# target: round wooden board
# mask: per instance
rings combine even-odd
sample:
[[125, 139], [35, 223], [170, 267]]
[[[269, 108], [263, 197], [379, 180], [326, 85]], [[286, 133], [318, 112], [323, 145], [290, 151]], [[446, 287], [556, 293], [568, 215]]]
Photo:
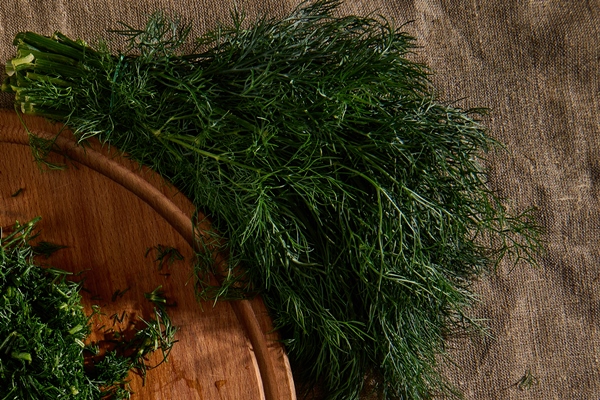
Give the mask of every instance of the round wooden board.
[[[173, 322], [179, 329], [176, 343], [167, 363], [149, 371], [144, 385], [139, 376], [131, 374], [131, 385], [135, 392], [133, 399], [245, 399], [295, 399], [294, 384], [286, 355], [272, 327], [266, 308], [260, 299], [238, 302], [199, 303], [195, 297], [192, 270], [194, 252], [190, 245], [192, 204], [150, 171], [140, 168], [106, 148], [96, 145], [82, 153], [83, 148], [68, 140], [60, 145], [68, 156], [51, 154], [52, 160], [67, 164], [67, 169], [58, 171], [41, 170], [34, 160], [27, 142], [27, 133], [15, 112], [3, 111], [0, 115], [0, 226], [7, 229], [17, 221], [25, 222], [37, 216], [43, 217], [38, 225], [41, 240], [67, 246], [50, 257], [47, 262], [55, 267], [78, 273], [84, 271], [81, 277], [85, 277], [83, 301], [88, 314], [94, 304], [100, 306], [104, 316], [94, 319], [94, 327], [110, 326], [125, 314], [121, 327], [139, 317], [149, 318], [153, 308], [143, 295], [161, 285], [170, 302], [177, 304], [168, 310]], [[175, 247], [185, 258], [159, 269], [154, 248], [159, 245]], [[53, 135], [61, 128], [38, 118], [26, 118], [25, 123], [29, 130], [41, 135]], [[118, 169], [128, 177], [121, 179], [110, 174], [108, 178], [101, 168]], [[139, 184], [140, 177], [151, 188], [140, 194]], [[104, 162], [104, 167], [93, 166], [89, 159]]]

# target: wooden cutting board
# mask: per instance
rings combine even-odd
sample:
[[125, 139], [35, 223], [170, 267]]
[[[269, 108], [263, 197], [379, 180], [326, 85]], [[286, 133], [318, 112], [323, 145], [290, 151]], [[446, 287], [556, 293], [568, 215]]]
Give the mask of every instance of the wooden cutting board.
[[[33, 159], [26, 130], [14, 111], [0, 111], [0, 226], [7, 229], [17, 221], [25, 222], [37, 216], [43, 217], [39, 225], [40, 239], [66, 246], [45, 261], [55, 267], [82, 274], [85, 278], [83, 302], [89, 314], [93, 304], [100, 306], [104, 316], [94, 320], [94, 328], [115, 323], [124, 315], [122, 325], [139, 317], [149, 317], [153, 307], [143, 296], [161, 285], [170, 303], [177, 304], [168, 309], [174, 325], [179, 327], [177, 339], [167, 363], [149, 371], [144, 385], [140, 376], [131, 375], [131, 385], [135, 392], [133, 399], [275, 400], [296, 398], [291, 370], [284, 350], [272, 328], [271, 320], [261, 298], [232, 302], [198, 302], [195, 296], [192, 269], [194, 264], [192, 217], [194, 208], [187, 199], [153, 173], [120, 156], [116, 150], [93, 143], [88, 147], [77, 146], [67, 132], [62, 133], [56, 143], [57, 152], [50, 155], [51, 160], [68, 165], [65, 170], [41, 170]], [[38, 135], [54, 136], [62, 127], [38, 118], [23, 117], [28, 130]], [[159, 245], [173, 247], [185, 258], [159, 268], [155, 249]]]

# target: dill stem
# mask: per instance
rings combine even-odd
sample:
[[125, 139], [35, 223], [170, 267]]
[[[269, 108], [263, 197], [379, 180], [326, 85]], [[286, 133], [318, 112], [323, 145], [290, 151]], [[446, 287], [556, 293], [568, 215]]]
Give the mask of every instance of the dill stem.
[[206, 157], [211, 158], [218, 162], [222, 162], [234, 166], [257, 173], [257, 174], [261, 175], [268, 174], [260, 169], [252, 167], [235, 161], [227, 157], [220, 156], [194, 146], [180, 139], [176, 138], [172, 136], [167, 136], [166, 140], [177, 144], [181, 146], [202, 156]]

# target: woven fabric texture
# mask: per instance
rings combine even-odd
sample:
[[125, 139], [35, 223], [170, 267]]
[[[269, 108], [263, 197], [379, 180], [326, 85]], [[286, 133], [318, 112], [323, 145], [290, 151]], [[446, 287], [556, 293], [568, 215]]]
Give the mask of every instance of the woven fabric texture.
[[[405, 25], [403, 29], [416, 37], [420, 47], [413, 57], [430, 65], [441, 98], [463, 107], [488, 107], [491, 113], [483, 120], [491, 135], [506, 145], [506, 150], [491, 154], [487, 162], [493, 187], [517, 209], [536, 206], [538, 222], [545, 228], [546, 253], [540, 257], [540, 267], [501, 265], [498, 271], [476, 283], [474, 290], [479, 294], [480, 302], [472, 312], [475, 317], [487, 320], [490, 335], [451, 339], [450, 355], [456, 365], [446, 367], [446, 375], [464, 394], [466, 399], [600, 399], [600, 244], [600, 26], [600, 1], [486, 0], [347, 0], [340, 9], [341, 13], [376, 13]], [[261, 14], [282, 15], [297, 5], [296, 0], [86, 0], [11, 0], [0, 6], [0, 63], [13, 55], [12, 39], [18, 31], [27, 30], [50, 34], [55, 30], [93, 42], [120, 21], [141, 26], [149, 12], [160, 9], [177, 13], [194, 24], [193, 35], [198, 35], [221, 21], [229, 21], [229, 10], [235, 5], [247, 11], [250, 19]], [[9, 96], [1, 95], [0, 106], [12, 108]]]

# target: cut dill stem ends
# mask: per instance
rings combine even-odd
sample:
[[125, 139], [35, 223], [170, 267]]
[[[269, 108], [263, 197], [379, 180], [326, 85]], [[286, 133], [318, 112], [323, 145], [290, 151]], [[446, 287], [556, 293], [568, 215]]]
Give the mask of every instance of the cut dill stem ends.
[[[392, 22], [380, 18], [336, 15], [339, 1], [321, 0], [302, 4], [286, 17], [245, 21], [243, 14], [234, 12], [232, 22], [191, 41], [188, 27], [157, 12], [141, 30], [125, 25], [126, 52], [111, 55], [103, 45], [93, 49], [58, 35], [48, 39], [72, 48], [54, 52], [49, 44], [29, 58], [26, 50], [42, 40], [32, 34], [17, 36], [18, 56], [3, 87], [15, 92], [17, 107], [67, 123], [81, 141], [93, 136], [114, 146], [171, 181], [209, 217], [216, 231], [199, 248], [215, 249], [214, 242], [230, 257], [220, 288], [209, 288], [204, 274], [216, 271], [209, 256], [198, 255], [198, 292], [224, 298], [239, 298], [240, 291], [263, 296], [287, 348], [295, 372], [307, 390], [318, 384], [327, 399], [358, 399], [366, 384], [384, 399], [426, 399], [438, 392], [453, 392], [440, 374], [439, 356], [445, 352], [445, 337], [468, 324], [467, 310], [473, 303], [470, 282], [509, 255], [531, 263], [538, 248], [538, 230], [529, 213], [511, 214], [490, 188], [479, 158], [496, 145], [478, 121], [478, 110], [462, 110], [437, 100], [425, 66], [410, 60], [416, 41]], [[70, 66], [64, 69], [35, 61], [40, 57]]]

